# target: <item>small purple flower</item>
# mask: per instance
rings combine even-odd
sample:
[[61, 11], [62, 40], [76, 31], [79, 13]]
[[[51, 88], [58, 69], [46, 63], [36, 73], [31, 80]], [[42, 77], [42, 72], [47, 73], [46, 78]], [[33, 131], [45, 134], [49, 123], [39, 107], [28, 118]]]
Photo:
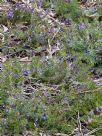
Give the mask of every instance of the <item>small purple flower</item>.
[[24, 6], [24, 10], [29, 12], [30, 10], [31, 12], [31, 9], [26, 3]]
[[70, 46], [70, 41], [68, 41], [67, 44], [67, 46]]
[[66, 95], [64, 98], [65, 101], [68, 101], [68, 97]]
[[8, 9], [6, 13], [7, 18], [12, 19], [14, 15], [14, 13], [13, 9]]
[[44, 11], [48, 14], [49, 13], [49, 9], [48, 8]]
[[36, 11], [33, 7], [31, 10], [32, 14], [33, 13]]
[[50, 33], [53, 32], [55, 28], [53, 27], [55, 26], [50, 26], [48, 29], [49, 34]]
[[92, 80], [93, 80], [93, 77], [90, 77], [87, 79]]
[[69, 68], [71, 71], [74, 67], [73, 63], [71, 62], [67, 62]]
[[9, 111], [9, 109], [4, 110], [6, 111], [7, 114]]
[[46, 97], [50, 96], [49, 95], [47, 91], [43, 91], [44, 96]]
[[5, 108], [5, 104], [3, 102], [1, 106], [3, 108]]
[[15, 72], [13, 76], [16, 78], [17, 76], [17, 74]]
[[33, 37], [31, 36], [29, 36], [28, 39], [29, 42], [31, 42]]
[[98, 75], [94, 75], [94, 79], [99, 79], [101, 77]]
[[42, 5], [42, 0], [37, 0], [37, 4], [40, 8]]
[[12, 106], [13, 109], [16, 109], [16, 105], [14, 103]]
[[60, 28], [60, 31], [63, 31], [65, 27], [63, 24]]
[[86, 50], [85, 48], [84, 53], [86, 53], [90, 52], [87, 48]]
[[24, 76], [25, 75], [26, 76], [31, 74], [31, 71], [29, 69], [27, 70], [24, 69], [22, 72]]
[[94, 68], [92, 68], [91, 71], [95, 77], [97, 74], [96, 69]]
[[73, 55], [69, 54], [65, 56], [66, 59], [70, 59], [72, 56]]
[[79, 29], [84, 29], [85, 28], [85, 24], [82, 22], [79, 24], [78, 25]]
[[30, 117], [30, 114], [26, 114], [27, 117]]
[[17, 3], [19, 4], [20, 5], [24, 4], [25, 3], [21, 1]]
[[100, 107], [96, 107], [97, 111], [102, 112], [102, 106], [98, 106]]
[[92, 73], [96, 72], [95, 68], [93, 68], [91, 69]]
[[67, 33], [66, 36], [69, 40], [71, 38], [71, 34]]
[[20, 8], [20, 4], [18, 2], [15, 7], [15, 10], [18, 10]]
[[46, 118], [46, 113], [44, 112], [42, 116], [45, 121], [47, 117]]

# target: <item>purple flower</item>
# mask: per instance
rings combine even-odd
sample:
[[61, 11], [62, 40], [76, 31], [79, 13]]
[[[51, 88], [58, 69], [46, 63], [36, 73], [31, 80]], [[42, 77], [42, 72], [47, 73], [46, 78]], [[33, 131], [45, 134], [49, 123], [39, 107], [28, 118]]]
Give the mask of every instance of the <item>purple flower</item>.
[[85, 49], [84, 52], [86, 53], [91, 52], [87, 49]]
[[16, 78], [17, 76], [17, 74], [15, 72], [13, 76]]
[[65, 57], [67, 59], [69, 59], [73, 56], [71, 54], [67, 54]]
[[71, 37], [72, 36], [68, 33], [67, 32], [66, 36], [69, 40]]
[[26, 114], [27, 117], [30, 117], [30, 114]]
[[48, 92], [47, 91], [43, 91], [43, 93], [45, 97], [49, 96]]
[[5, 104], [3, 102], [1, 106], [3, 109], [5, 106]]
[[28, 39], [29, 42], [31, 42], [33, 37], [31, 36], [29, 36]]
[[97, 74], [96, 69], [94, 68], [92, 68], [91, 71], [95, 77]]
[[63, 24], [60, 28], [61, 31], [63, 31], [65, 26]]
[[27, 11], [31, 11], [31, 9], [26, 3], [24, 6], [24, 10]]
[[67, 62], [69, 68], [71, 71], [74, 67], [73, 63], [71, 62]]
[[65, 101], [68, 101], [68, 97], [66, 95], [64, 98]]
[[24, 70], [22, 71], [23, 75], [27, 76], [27, 75], [31, 74], [31, 72], [28, 68], [28, 70]]
[[4, 110], [6, 111], [7, 114], [9, 111], [9, 109]]
[[97, 111], [102, 112], [102, 106], [98, 106], [100, 107], [96, 107]]
[[67, 46], [70, 46], [70, 41], [68, 41], [67, 44]]
[[33, 13], [36, 11], [33, 7], [31, 10], [32, 14]]
[[18, 2], [15, 7], [15, 10], [18, 10], [20, 8], [20, 4]]
[[42, 116], [45, 121], [47, 117], [46, 118], [46, 113], [44, 112]]
[[91, 71], [94, 72], [95, 70], [95, 68], [92, 68]]
[[90, 77], [87, 79], [92, 80], [93, 80], [93, 77]]
[[49, 13], [49, 9], [48, 8], [44, 11], [48, 14]]
[[49, 34], [50, 33], [53, 32], [55, 28], [53, 27], [55, 26], [50, 26], [48, 29]]
[[37, 4], [40, 8], [42, 5], [42, 0], [37, 0]]
[[79, 24], [78, 25], [79, 29], [84, 29], [85, 28], [85, 24], [82, 22]]
[[12, 9], [8, 9], [10, 10], [7, 10], [6, 14], [7, 18], [12, 19], [14, 15], [14, 13]]
[[16, 107], [15, 103], [14, 105], [13, 103], [12, 108], [15, 109]]

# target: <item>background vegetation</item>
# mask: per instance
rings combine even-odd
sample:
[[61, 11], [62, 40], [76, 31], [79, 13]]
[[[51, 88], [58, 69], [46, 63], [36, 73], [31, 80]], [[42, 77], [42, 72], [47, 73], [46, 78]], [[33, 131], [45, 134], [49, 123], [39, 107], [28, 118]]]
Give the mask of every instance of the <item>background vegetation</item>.
[[99, 2], [94, 4], [89, 2], [83, 3], [82, 1], [72, 0], [70, 2], [66, 0], [36, 0], [29, 3], [23, 2], [19, 2], [14, 0], [6, 2], [2, 0], [0, 3], [0, 71], [0, 135], [19, 136], [31, 135], [37, 136], [44, 132], [47, 135], [53, 135], [57, 136], [59, 132], [65, 134], [72, 136], [77, 135], [82, 135], [87, 136], [92, 134], [96, 136], [101, 136], [102, 134], [102, 88], [102, 14], [102, 6]]

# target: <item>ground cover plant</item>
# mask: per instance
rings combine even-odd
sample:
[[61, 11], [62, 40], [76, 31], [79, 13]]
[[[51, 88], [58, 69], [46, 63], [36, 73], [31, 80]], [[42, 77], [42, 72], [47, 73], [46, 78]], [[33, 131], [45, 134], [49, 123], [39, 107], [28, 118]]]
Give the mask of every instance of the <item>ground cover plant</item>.
[[34, 0], [30, 1], [2, 0], [0, 2], [0, 136], [40, 136], [44, 135], [49, 136], [92, 136], [90, 135], [98, 136], [102, 136], [102, 29], [102, 16], [101, 14], [102, 6], [100, 1], [94, 1], [62, 0]]

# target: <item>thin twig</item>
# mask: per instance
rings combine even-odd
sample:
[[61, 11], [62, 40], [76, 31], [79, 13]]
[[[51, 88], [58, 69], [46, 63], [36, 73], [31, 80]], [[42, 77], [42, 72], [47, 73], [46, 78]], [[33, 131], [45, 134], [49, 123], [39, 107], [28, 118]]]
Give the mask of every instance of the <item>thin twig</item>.
[[78, 130], [81, 135], [82, 136], [83, 136], [81, 125], [80, 117], [79, 112], [78, 110], [78, 120], [77, 118], [78, 122]]
[[99, 130], [101, 128], [97, 128], [84, 135], [85, 136], [89, 136]]

